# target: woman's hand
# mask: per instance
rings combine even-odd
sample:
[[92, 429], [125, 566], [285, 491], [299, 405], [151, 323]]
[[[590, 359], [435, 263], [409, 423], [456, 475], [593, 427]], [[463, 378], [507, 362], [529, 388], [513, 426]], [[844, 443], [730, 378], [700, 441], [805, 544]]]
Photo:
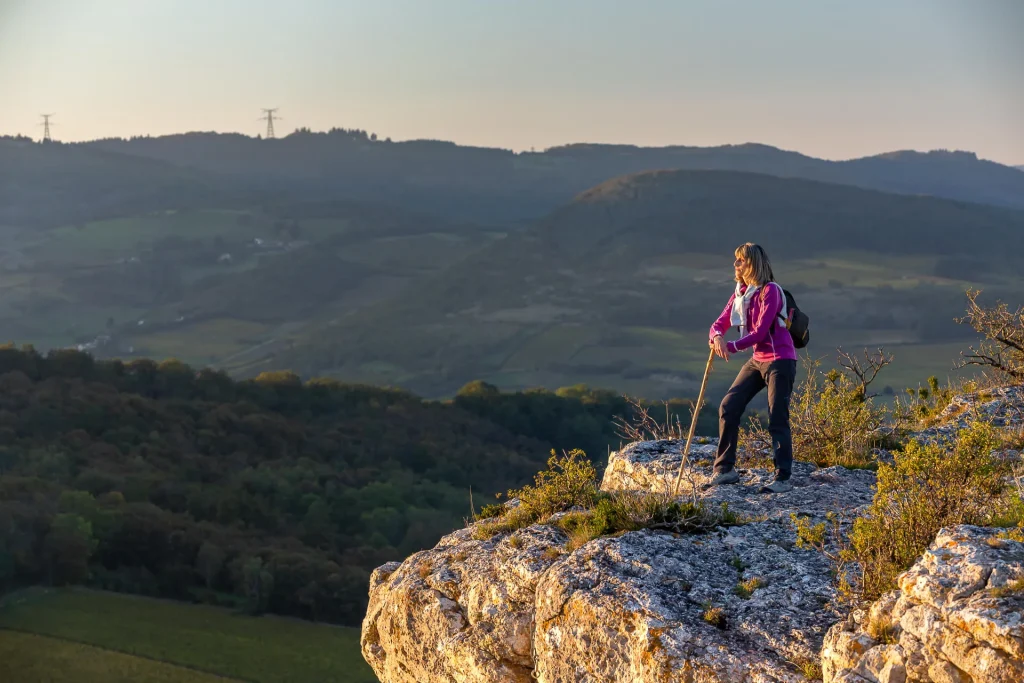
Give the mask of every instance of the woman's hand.
[[728, 362], [729, 360], [729, 353], [723, 335], [715, 335], [712, 345], [716, 355]]

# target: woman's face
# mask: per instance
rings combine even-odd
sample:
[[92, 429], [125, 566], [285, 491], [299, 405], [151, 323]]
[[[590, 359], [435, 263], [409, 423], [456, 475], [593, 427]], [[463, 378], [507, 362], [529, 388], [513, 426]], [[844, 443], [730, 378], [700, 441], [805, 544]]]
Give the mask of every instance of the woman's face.
[[742, 256], [739, 255], [735, 257], [734, 264], [734, 271], [736, 280], [745, 284], [749, 284], [748, 278], [750, 267], [746, 259]]

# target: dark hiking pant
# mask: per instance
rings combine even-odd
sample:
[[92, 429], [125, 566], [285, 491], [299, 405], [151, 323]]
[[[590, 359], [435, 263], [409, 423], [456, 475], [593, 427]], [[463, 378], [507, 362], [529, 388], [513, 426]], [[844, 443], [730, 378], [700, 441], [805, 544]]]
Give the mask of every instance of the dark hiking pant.
[[789, 480], [792, 470], [792, 445], [789, 416], [789, 405], [795, 379], [797, 361], [793, 360], [778, 360], [770, 362], [758, 362], [750, 359], [742, 367], [719, 407], [719, 433], [720, 439], [714, 469], [716, 474], [732, 471], [735, 466], [739, 428], [742, 416], [749, 402], [764, 388], [768, 388], [769, 420], [769, 431], [771, 435], [777, 480]]

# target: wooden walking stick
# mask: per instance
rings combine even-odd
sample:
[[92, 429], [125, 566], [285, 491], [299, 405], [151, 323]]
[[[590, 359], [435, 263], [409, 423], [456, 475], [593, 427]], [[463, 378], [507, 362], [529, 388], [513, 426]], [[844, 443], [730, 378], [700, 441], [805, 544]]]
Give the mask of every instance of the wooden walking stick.
[[709, 355], [697, 401], [694, 407], [693, 416], [690, 429], [682, 456], [680, 467], [674, 487], [673, 492], [673, 497], [677, 496], [679, 487], [684, 469], [686, 465], [691, 445], [695, 432], [699, 411], [702, 405], [705, 392], [715, 353], [713, 346]]

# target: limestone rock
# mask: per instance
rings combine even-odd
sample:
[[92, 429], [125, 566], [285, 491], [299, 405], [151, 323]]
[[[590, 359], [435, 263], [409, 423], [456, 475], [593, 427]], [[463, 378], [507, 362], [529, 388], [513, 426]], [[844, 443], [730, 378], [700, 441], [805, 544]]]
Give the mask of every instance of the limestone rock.
[[1000, 428], [1014, 428], [1024, 425], [1024, 384], [1019, 384], [993, 388], [993, 389], [954, 396], [938, 417], [934, 426], [916, 432], [911, 436], [922, 442], [948, 443], [959, 431], [965, 427], [970, 419], [978, 419]]
[[[1024, 544], [999, 537], [998, 530], [964, 526], [941, 530], [929, 549], [915, 565], [900, 577], [899, 589], [881, 599], [860, 623], [850, 618], [835, 625], [827, 634], [822, 654], [825, 682], [857, 680], [856, 675], [868, 681], [918, 681], [940, 683], [1006, 683], [1024, 681], [1024, 588], [1016, 582], [1024, 579]], [[870, 620], [888, 619], [896, 643], [877, 643], [866, 631]], [[894, 663], [886, 673], [880, 663]]]
[[[825, 558], [818, 552], [785, 548], [793, 540], [784, 524], [766, 521], [707, 536], [683, 536], [641, 531], [593, 541], [552, 567], [538, 586], [535, 644], [537, 675], [539, 681], [737, 681], [803, 681], [795, 664], [817, 660], [821, 638], [838, 615], [830, 603], [834, 595]], [[739, 581], [756, 577], [765, 583], [745, 599], [734, 592]], [[707, 623], [703, 617], [710, 607], [722, 609], [725, 629]]]
[[369, 606], [363, 622], [361, 642], [363, 654], [381, 680], [387, 683], [426, 683], [430, 681], [529, 682], [533, 663], [531, 651], [537, 580], [554, 562], [567, 539], [563, 532], [552, 526], [536, 525], [487, 540], [472, 539], [472, 528], [460, 530], [443, 538], [435, 548], [415, 554], [402, 563], [389, 563], [377, 569], [371, 577]]
[[[740, 484], [715, 487], [704, 498], [712, 504], [727, 504], [731, 510], [756, 519], [788, 520], [791, 513], [813, 518], [815, 522], [823, 520], [828, 512], [844, 513], [848, 517], [855, 515], [872, 502], [876, 478], [873, 472], [866, 470], [848, 470], [842, 467], [818, 468], [812, 463], [796, 461], [793, 465], [792, 482], [795, 490], [779, 496], [758, 495], [759, 488], [774, 481], [774, 472], [762, 469], [739, 470], [741, 479]], [[611, 455], [600, 488], [605, 491], [626, 490], [672, 492], [685, 446], [685, 441], [665, 440], [634, 443]], [[691, 445], [690, 466], [678, 490], [681, 496], [688, 496], [695, 485], [698, 489], [713, 477], [712, 464], [717, 447], [715, 439], [705, 439], [706, 443]]]
[[[853, 514], [871, 499], [874, 476], [869, 472], [831, 468], [823, 471], [802, 462], [795, 468], [794, 491], [769, 497], [756, 492], [773, 477], [769, 471], [749, 470], [739, 485], [723, 487], [708, 497], [710, 504], [723, 503], [754, 521], [704, 535], [681, 535], [647, 530], [596, 539], [568, 553], [565, 534], [554, 525], [540, 524], [485, 540], [473, 539], [473, 526], [446, 536], [434, 548], [377, 569], [371, 580], [369, 605], [362, 629], [362, 653], [383, 683], [538, 681], [548, 683], [580, 681], [802, 682], [801, 664], [817, 662], [824, 634], [842, 615], [837, 610], [829, 562], [819, 551], [797, 547], [791, 511], [822, 520], [829, 510]], [[605, 475], [603, 488], [654, 488], [679, 461], [681, 442], [647, 442], [632, 445], [612, 457], [611, 472], [633, 470], [630, 476]], [[710, 623], [703, 617], [710, 607], [722, 610], [724, 629]], [[739, 583], [755, 578], [762, 584], [747, 596], [736, 589]], [[708, 476], [710, 463], [702, 464], [696, 476]]]

